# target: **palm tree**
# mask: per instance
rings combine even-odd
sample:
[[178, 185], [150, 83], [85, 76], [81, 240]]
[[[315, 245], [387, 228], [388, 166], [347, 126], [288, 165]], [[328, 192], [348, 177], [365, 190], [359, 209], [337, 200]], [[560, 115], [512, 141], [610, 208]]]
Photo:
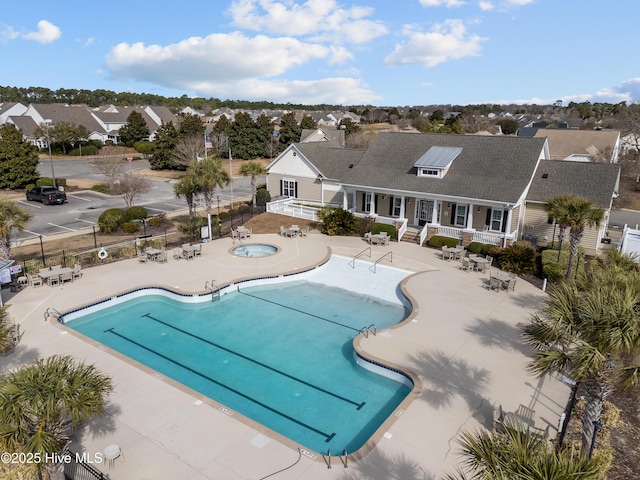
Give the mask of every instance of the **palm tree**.
[[203, 195], [207, 210], [210, 215], [211, 208], [215, 194], [218, 188], [222, 188], [230, 183], [230, 175], [224, 170], [220, 159], [206, 158], [199, 162], [193, 167], [193, 171], [196, 177], [200, 191]]
[[0, 353], [8, 352], [14, 346], [13, 333], [13, 329], [9, 323], [9, 316], [7, 312], [5, 307], [0, 307]]
[[0, 444], [7, 452], [20, 452], [39, 454], [33, 458], [40, 458], [39, 467], [43, 465], [54, 475], [56, 466], [45, 463], [46, 457], [61, 453], [68, 441], [69, 423], [71, 427], [105, 414], [105, 399], [113, 388], [111, 379], [97, 370], [94, 366], [86, 365], [75, 360], [70, 356], [55, 356], [39, 360], [4, 374], [0, 379]]
[[258, 176], [265, 175], [266, 171], [264, 167], [258, 162], [254, 161], [250, 161], [243, 164], [239, 173], [243, 176], [250, 176], [251, 178], [252, 205], [252, 209], [256, 204], [256, 197], [257, 189], [256, 180]]
[[582, 426], [582, 444], [583, 452], [588, 450], [593, 437], [594, 423], [601, 419], [604, 402], [617, 386], [624, 388], [640, 386], [640, 364], [637, 354], [640, 343], [640, 274], [637, 268], [629, 270], [624, 262], [613, 261], [595, 262], [589, 275], [583, 275], [577, 281], [564, 282], [553, 289], [543, 306], [541, 315], [534, 315], [530, 323], [523, 327], [525, 342], [536, 350], [533, 361], [529, 365], [530, 370], [540, 377], [552, 373], [567, 375], [585, 388], [586, 403]]
[[31, 218], [31, 214], [19, 207], [16, 202], [8, 200], [0, 200], [0, 257], [6, 259], [10, 259], [11, 255], [11, 236], [14, 229], [20, 232], [24, 231], [26, 225]]
[[598, 480], [602, 478], [603, 462], [598, 458], [589, 459], [581, 455], [574, 455], [565, 450], [556, 451], [543, 437], [531, 434], [515, 424], [507, 424], [499, 431], [491, 433], [484, 430], [473, 433], [464, 431], [458, 441], [461, 447], [462, 465], [455, 474], [445, 475], [445, 480], [464, 480], [468, 479], [485, 480], [552, 480], [559, 479]]
[[174, 193], [179, 198], [184, 197], [188, 205], [189, 211], [189, 216], [192, 220], [195, 216], [195, 212], [194, 203], [195, 197], [200, 191], [200, 186], [196, 174], [190, 169], [188, 169], [186, 174], [180, 178], [178, 182], [174, 186]]
[[604, 209], [593, 205], [588, 199], [571, 195], [562, 195], [551, 199], [545, 204], [545, 208], [560, 226], [561, 235], [564, 235], [564, 230], [569, 227], [570, 251], [568, 265], [565, 279], [570, 280], [572, 273], [573, 261], [576, 256], [586, 228], [599, 226], [604, 216]]

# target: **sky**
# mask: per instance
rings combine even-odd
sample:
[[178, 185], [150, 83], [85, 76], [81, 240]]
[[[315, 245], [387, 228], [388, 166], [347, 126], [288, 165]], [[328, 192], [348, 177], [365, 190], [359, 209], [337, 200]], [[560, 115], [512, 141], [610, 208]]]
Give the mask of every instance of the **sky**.
[[387, 106], [497, 104], [546, 104], [576, 102], [632, 102], [640, 99], [640, 68], [636, 50], [640, 44], [640, 1], [636, 0], [356, 0], [155, 0], [151, 1], [23, 0], [4, 2], [0, 14], [0, 85], [7, 87], [41, 87], [147, 93], [171, 97], [182, 96], [283, 103]]

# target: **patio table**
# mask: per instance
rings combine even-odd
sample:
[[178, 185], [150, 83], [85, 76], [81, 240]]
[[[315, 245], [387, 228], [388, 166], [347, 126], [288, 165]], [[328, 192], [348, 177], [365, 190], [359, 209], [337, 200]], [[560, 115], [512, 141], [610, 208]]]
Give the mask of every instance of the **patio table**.
[[247, 228], [242, 226], [238, 226], [237, 229], [238, 234], [240, 238], [246, 238], [251, 236], [251, 230], [247, 229]]
[[484, 257], [469, 257], [470, 261], [475, 264], [474, 268], [478, 268], [476, 267], [480, 265], [486, 266], [490, 266], [491, 262]]
[[185, 245], [182, 247], [184, 256], [187, 259], [192, 259], [195, 257], [195, 253], [198, 248], [197, 246], [191, 245]]
[[457, 259], [461, 252], [462, 253], [464, 249], [465, 248], [460, 247], [454, 247], [448, 249], [450, 259]]
[[58, 280], [61, 274], [66, 273], [73, 272], [72, 268], [65, 267], [49, 270], [43, 270], [38, 273], [38, 276], [46, 283], [50, 284], [49, 279], [53, 277], [58, 277]]
[[299, 227], [297, 226], [293, 226], [287, 229], [287, 236], [294, 237], [296, 237], [299, 231]]
[[144, 250], [149, 260], [153, 261], [157, 261], [157, 257], [162, 251], [163, 250], [152, 248], [148, 248]]

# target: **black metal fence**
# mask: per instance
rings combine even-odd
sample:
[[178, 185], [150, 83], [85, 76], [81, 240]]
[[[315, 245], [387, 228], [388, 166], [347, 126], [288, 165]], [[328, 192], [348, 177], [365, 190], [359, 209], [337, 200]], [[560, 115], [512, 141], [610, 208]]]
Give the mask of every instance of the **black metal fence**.
[[65, 480], [107, 480], [108, 477], [106, 476], [91, 465], [82, 461], [80, 457], [68, 449], [63, 452], [64, 457], [70, 460], [64, 464], [64, 470]]
[[[191, 235], [178, 231], [165, 231], [161, 234], [142, 236], [135, 236], [128, 240], [124, 240], [108, 243], [99, 242], [94, 232], [94, 246], [74, 249], [69, 249], [53, 252], [47, 250], [45, 241], [40, 253], [29, 258], [15, 261], [21, 265], [23, 273], [37, 274], [40, 269], [56, 265], [60, 265], [64, 267], [72, 267], [77, 264], [87, 267], [105, 264], [136, 257], [139, 249], [143, 249], [148, 247], [169, 249], [179, 246], [184, 243], [200, 241], [199, 231]], [[232, 229], [242, 224], [257, 215], [265, 211], [265, 207], [256, 207], [255, 211], [239, 214], [222, 222], [213, 221], [212, 234], [215, 239], [230, 235]], [[105, 251], [106, 255], [99, 253]]]

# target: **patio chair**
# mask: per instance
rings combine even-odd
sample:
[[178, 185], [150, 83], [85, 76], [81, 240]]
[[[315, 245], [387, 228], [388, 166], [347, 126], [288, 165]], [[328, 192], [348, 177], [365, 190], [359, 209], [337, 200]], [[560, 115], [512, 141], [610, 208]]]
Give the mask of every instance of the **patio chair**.
[[300, 231], [301, 238], [302, 237], [306, 237], [308, 236], [309, 228], [302, 228]]
[[31, 274], [27, 274], [27, 277], [30, 285], [32, 285], [34, 287], [43, 285], [42, 278], [38, 276], [32, 276]]
[[442, 248], [442, 259], [445, 260], [450, 260], [450, 252], [448, 251], [448, 247], [445, 245], [444, 245], [440, 248]]
[[70, 272], [64, 272], [60, 274], [59, 278], [59, 282], [63, 284], [66, 282], [72, 282], [73, 280], [73, 271], [68, 271]]
[[60, 284], [60, 276], [58, 275], [52, 275], [47, 278], [47, 282], [49, 286], [55, 286]]
[[515, 291], [515, 286], [517, 278], [517, 275], [514, 273], [509, 273], [509, 277], [510, 277], [509, 281], [505, 283], [503, 281], [503, 286], [507, 291], [508, 293], [511, 289], [511, 291]]
[[491, 256], [487, 255], [486, 258], [488, 262], [488, 265], [491, 266], [493, 261], [493, 256]]
[[166, 263], [168, 259], [167, 256], [167, 252], [164, 250], [163, 250], [158, 254], [157, 258], [157, 262], [160, 263]]
[[461, 270], [468, 272], [472, 270], [472, 266], [471, 262], [468, 258], [462, 257], [461, 257], [460, 261], [461, 263], [461, 267], [460, 265]]
[[232, 239], [238, 239], [240, 238], [239, 234], [237, 230], [231, 229], [231, 233]]
[[287, 231], [286, 227], [282, 226], [280, 226], [280, 234], [281, 236], [286, 237], [287, 235]]
[[202, 254], [202, 244], [198, 244], [197, 248], [193, 251], [195, 256], [201, 256]]
[[25, 286], [29, 284], [29, 280], [28, 280], [27, 276], [19, 276], [17, 279], [17, 284], [20, 285]]
[[475, 263], [475, 269], [477, 272], [484, 273], [487, 269], [489, 266], [489, 264], [484, 262], [479, 262], [481, 263]]
[[74, 279], [82, 277], [81, 266], [81, 265], [82, 264], [78, 263], [74, 265], [74, 268], [72, 274], [72, 278]]
[[147, 254], [141, 251], [140, 250], [137, 254], [137, 256], [138, 262], [142, 263], [146, 263], [148, 259], [148, 258]]
[[500, 291], [502, 287], [502, 283], [499, 279], [492, 276], [490, 276], [489, 287], [490, 291], [495, 289], [496, 291], [497, 292], [501, 292]]
[[180, 248], [175, 248], [173, 251], [173, 258], [176, 260], [178, 260], [185, 257], [183, 255], [183, 250]]

